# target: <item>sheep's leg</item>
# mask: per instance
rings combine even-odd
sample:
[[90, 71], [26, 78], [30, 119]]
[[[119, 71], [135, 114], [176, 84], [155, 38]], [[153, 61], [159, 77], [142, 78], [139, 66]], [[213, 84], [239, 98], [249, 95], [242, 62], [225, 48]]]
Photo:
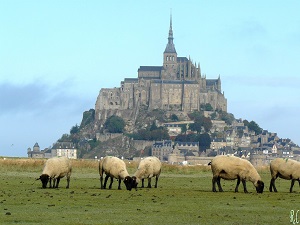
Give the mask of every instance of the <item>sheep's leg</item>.
[[220, 181], [221, 178], [219, 177], [217, 177], [217, 183], [219, 190], [219, 192], [223, 192], [223, 191]]
[[56, 180], [56, 178], [53, 178], [53, 183], [52, 188], [55, 188]]
[[142, 184], [141, 188], [144, 188], [144, 179], [142, 179]]
[[107, 181], [109, 177], [107, 174], [104, 181], [104, 184], [103, 189], [107, 189], [106, 188]]
[[60, 178], [57, 178], [56, 183], [55, 189], [56, 187], [57, 189], [60, 181]]
[[215, 188], [216, 179], [214, 176], [212, 179], [212, 192], [216, 192], [216, 186]]
[[270, 182], [270, 186], [269, 191], [272, 192], [272, 186], [274, 190], [274, 192], [278, 192], [277, 191], [275, 184], [275, 181], [277, 177], [276, 175], [275, 179], [273, 176]]
[[113, 178], [114, 177], [109, 177], [111, 178], [110, 181], [111, 179], [110, 183], [109, 188], [110, 190], [112, 188]]
[[151, 184], [151, 178], [148, 178], [148, 184], [147, 188], [151, 188], [152, 187]]
[[235, 187], [235, 192], [238, 192], [238, 188], [240, 183], [240, 177], [238, 177], [237, 180], [236, 189]]
[[52, 178], [50, 176], [49, 181], [49, 188], [52, 188], [51, 184], [52, 182]]
[[295, 178], [294, 180], [293, 178], [291, 182], [290, 193], [292, 193], [292, 190], [295, 182]]
[[103, 175], [104, 174], [100, 175], [100, 188], [103, 189]]
[[70, 176], [67, 176], [67, 184], [66, 188], [69, 188], [70, 180]]
[[248, 193], [246, 186], [246, 180], [242, 179], [242, 183], [244, 188], [244, 193]]
[[118, 182], [118, 190], [121, 190], [121, 179], [119, 179]]
[[[157, 174], [155, 184], [155, 188], [157, 188], [158, 180], [159, 176]], [[300, 182], [299, 180], [299, 184], [300, 186]]]

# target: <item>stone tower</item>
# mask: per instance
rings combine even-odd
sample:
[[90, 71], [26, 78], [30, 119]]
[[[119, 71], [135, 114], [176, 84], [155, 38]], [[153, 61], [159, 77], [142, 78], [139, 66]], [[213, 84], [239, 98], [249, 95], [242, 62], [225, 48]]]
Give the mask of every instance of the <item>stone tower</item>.
[[173, 38], [172, 19], [172, 15], [170, 15], [170, 26], [169, 30], [168, 41], [167, 45], [163, 54], [163, 66], [162, 79], [165, 80], [165, 79], [170, 80], [176, 80], [177, 78], [177, 54], [174, 43], [173, 42]]
[[172, 15], [170, 15], [170, 20], [168, 37], [168, 41], [165, 49], [163, 53], [163, 66], [140, 66], [138, 70], [138, 78], [125, 78], [121, 83], [120, 87], [112, 88], [102, 88], [97, 98], [95, 106], [95, 119], [100, 121], [101, 125], [110, 115], [117, 115], [121, 117], [126, 121], [134, 122], [141, 106], [145, 109], [149, 110], [159, 109], [169, 111], [179, 111], [186, 113], [196, 110], [200, 110], [201, 105], [209, 103], [214, 110], [218, 109], [223, 111], [227, 111], [227, 100], [222, 92], [220, 75], [217, 79], [207, 79], [206, 76], [201, 74], [200, 63], [193, 62], [190, 57], [179, 57], [175, 49], [172, 22]]

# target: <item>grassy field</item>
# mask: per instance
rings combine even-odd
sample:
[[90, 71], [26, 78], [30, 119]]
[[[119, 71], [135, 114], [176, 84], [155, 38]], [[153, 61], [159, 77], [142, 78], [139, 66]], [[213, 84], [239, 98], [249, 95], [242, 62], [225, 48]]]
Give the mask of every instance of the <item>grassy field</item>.
[[[258, 170], [265, 183], [265, 192], [257, 195], [252, 182], [247, 182], [248, 194], [243, 193], [242, 183], [239, 193], [234, 193], [235, 181], [221, 181], [224, 191], [223, 193], [211, 193], [211, 171], [204, 167], [188, 167], [164, 165], [162, 174], [158, 184], [158, 188], [142, 189], [127, 191], [122, 183], [123, 190], [117, 190], [117, 182], [115, 181], [111, 190], [101, 190], [97, 168], [97, 161], [73, 161], [73, 173], [71, 178], [70, 189], [66, 189], [66, 179], [62, 178], [59, 189], [41, 189], [41, 182], [34, 179], [41, 176], [44, 160], [14, 159], [0, 159], [0, 218], [1, 224], [119, 224], [290, 224], [290, 211], [300, 209], [298, 184], [294, 186], [295, 193], [289, 193], [290, 181], [280, 179], [276, 181], [278, 193], [270, 193], [268, 190], [270, 178], [269, 171], [265, 169]], [[134, 171], [137, 164], [131, 163], [127, 167], [131, 175]]]

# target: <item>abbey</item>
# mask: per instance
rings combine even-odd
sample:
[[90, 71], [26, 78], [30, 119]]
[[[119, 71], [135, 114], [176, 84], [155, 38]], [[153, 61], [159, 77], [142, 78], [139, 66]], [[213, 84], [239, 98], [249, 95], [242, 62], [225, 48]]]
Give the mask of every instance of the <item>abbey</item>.
[[208, 103], [215, 109], [227, 111], [227, 100], [221, 90], [221, 81], [220, 76], [216, 79], [206, 79], [206, 76], [201, 74], [200, 64], [193, 63], [191, 59], [186, 57], [178, 57], [173, 40], [172, 17], [170, 19], [170, 25], [167, 45], [163, 54], [163, 66], [141, 66], [138, 70], [138, 78], [126, 78], [121, 83], [121, 87], [115, 88], [102, 88], [98, 96], [95, 106], [95, 114], [96, 120], [102, 120], [113, 114], [126, 115], [128, 116], [136, 114], [140, 106], [145, 106], [148, 110], [159, 109], [163, 110], [189, 112], [196, 110], [200, 110], [200, 105]]

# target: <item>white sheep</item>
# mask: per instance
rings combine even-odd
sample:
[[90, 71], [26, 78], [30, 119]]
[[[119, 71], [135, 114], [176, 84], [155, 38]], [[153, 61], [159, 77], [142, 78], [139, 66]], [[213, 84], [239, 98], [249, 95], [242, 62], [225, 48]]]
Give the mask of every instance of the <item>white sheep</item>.
[[[72, 166], [70, 160], [66, 157], [55, 157], [47, 160], [44, 167], [42, 174], [37, 180], [41, 180], [43, 189], [44, 188], [46, 188], [49, 181], [49, 187], [58, 188], [59, 183], [61, 178], [65, 176], [67, 177], [67, 184], [66, 188], [69, 188], [70, 178], [72, 170]], [[51, 180], [53, 180], [53, 187], [51, 184]]]
[[[109, 189], [111, 189], [113, 181], [113, 177], [114, 178], [118, 179], [119, 182], [118, 187], [119, 191], [121, 188], [121, 181], [122, 179], [124, 183], [127, 189], [127, 190], [131, 190], [133, 185], [133, 181], [131, 177], [129, 175], [127, 171], [125, 162], [119, 158], [110, 156], [105, 156], [99, 163], [100, 184], [100, 188], [102, 189], [106, 189], [106, 184], [109, 177], [111, 178], [111, 183], [110, 181]], [[103, 173], [107, 174], [106, 175], [103, 186]]]
[[152, 177], [156, 177], [155, 188], [157, 188], [157, 185], [161, 170], [162, 165], [160, 161], [157, 157], [151, 156], [152, 157], [147, 157], [141, 160], [138, 166], [137, 170], [132, 177], [135, 184], [135, 188], [137, 188], [137, 186], [140, 180], [142, 180], [142, 186], [140, 187], [144, 188], [144, 179], [148, 179], [148, 188], [151, 188], [151, 179]]
[[271, 161], [270, 165], [271, 179], [270, 184], [269, 191], [272, 192], [272, 186], [274, 190], [274, 192], [278, 192], [275, 186], [275, 180], [279, 177], [287, 180], [291, 180], [290, 192], [292, 192], [293, 187], [296, 180], [298, 180], [300, 186], [300, 162], [291, 159], [285, 158], [287, 159], [278, 158]]
[[237, 179], [237, 184], [234, 192], [238, 192], [238, 187], [241, 180], [246, 194], [248, 192], [246, 186], [246, 181], [250, 180], [256, 188], [257, 193], [262, 193], [264, 188], [264, 184], [260, 176], [256, 170], [253, 166], [248, 160], [239, 158], [234, 156], [219, 155], [219, 156], [214, 157], [210, 163], [213, 175], [212, 182], [212, 192], [216, 192], [215, 182], [216, 184], [216, 181], [220, 192], [224, 191], [223, 190], [220, 183], [220, 179], [222, 178], [226, 180], [232, 180]]

